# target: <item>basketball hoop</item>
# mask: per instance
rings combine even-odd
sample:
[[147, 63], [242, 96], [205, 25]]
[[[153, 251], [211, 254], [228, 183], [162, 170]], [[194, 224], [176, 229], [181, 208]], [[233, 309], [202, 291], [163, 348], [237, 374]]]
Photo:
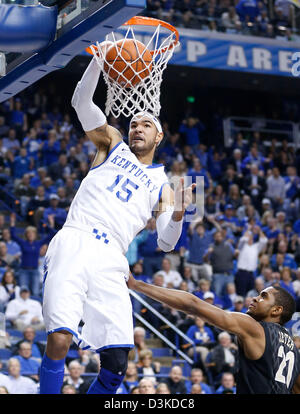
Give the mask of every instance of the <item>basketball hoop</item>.
[[[137, 54], [137, 58], [135, 62], [123, 60], [122, 51], [122, 47], [118, 49], [116, 58], [114, 62], [109, 62], [106, 58], [107, 49], [100, 46], [99, 41], [85, 50], [94, 55], [103, 72], [104, 80], [107, 86], [107, 96], [105, 108], [105, 112], [107, 116], [110, 114], [117, 118], [122, 114], [127, 117], [133, 116], [136, 112], [147, 111], [158, 117], [161, 109], [160, 100], [160, 88], [162, 81], [162, 76], [175, 49], [179, 44], [179, 35], [177, 30], [170, 24], [160, 20], [152, 18], [139, 16], [135, 16], [125, 23], [120, 29], [126, 32], [125, 34], [112, 32], [106, 36], [106, 42], [113, 42], [114, 44], [122, 38], [124, 42], [129, 39], [135, 42]], [[122, 61], [123, 65], [122, 70], [118, 73], [119, 77], [124, 77], [129, 70], [134, 72], [134, 82], [126, 81], [126, 87], [119, 82], [111, 79], [107, 70], [108, 66], [115, 73], [116, 69], [114, 65], [117, 60]], [[140, 51], [138, 47], [140, 36], [135, 34], [136, 26], [144, 28], [146, 34], [143, 39], [145, 47], [151, 54], [152, 58], [151, 62], [144, 60], [145, 53]], [[137, 60], [143, 65], [145, 74], [145, 68], [148, 68], [147, 75], [142, 77], [140, 72], [134, 70], [133, 65]], [[138, 76], [140, 81], [135, 82]]]

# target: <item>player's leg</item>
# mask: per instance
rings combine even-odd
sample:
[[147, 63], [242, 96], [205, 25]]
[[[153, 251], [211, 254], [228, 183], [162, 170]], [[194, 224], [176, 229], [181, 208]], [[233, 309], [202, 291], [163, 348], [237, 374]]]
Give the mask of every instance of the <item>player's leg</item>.
[[59, 394], [63, 383], [64, 373], [65, 358], [69, 349], [70, 345], [72, 341], [72, 334], [67, 331], [61, 330], [48, 335], [47, 342], [46, 350], [42, 360], [40, 372], [40, 394]]
[[129, 348], [121, 347], [123, 348], [109, 348], [104, 350], [100, 352], [101, 367], [100, 372], [97, 377], [93, 382], [90, 387], [87, 393], [90, 394], [115, 394], [117, 390], [122, 382], [126, 372], [127, 368]]

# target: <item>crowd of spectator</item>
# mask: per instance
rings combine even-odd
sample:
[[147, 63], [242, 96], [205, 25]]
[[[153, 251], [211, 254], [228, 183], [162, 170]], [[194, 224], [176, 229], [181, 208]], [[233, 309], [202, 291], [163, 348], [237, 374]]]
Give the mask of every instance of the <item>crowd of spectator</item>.
[[147, 0], [147, 15], [167, 21], [175, 26], [189, 28], [214, 31], [219, 31], [227, 33], [251, 35], [272, 38], [276, 37], [289, 40], [296, 40], [295, 33], [296, 33], [294, 20], [293, 7], [288, 0], [196, 0]]
[[[156, 220], [152, 217], [146, 227], [132, 242], [126, 255], [134, 277], [150, 283], [187, 291], [208, 302], [227, 310], [245, 312], [252, 297], [265, 287], [278, 283], [293, 295], [300, 313], [300, 173], [299, 152], [285, 140], [273, 139], [267, 142], [258, 131], [244, 135], [241, 131], [232, 137], [232, 146], [226, 149], [220, 139], [217, 145], [208, 145], [208, 141], [215, 142], [206, 123], [189, 113], [184, 115], [177, 129], [172, 129], [166, 119], [163, 123], [165, 139], [156, 152], [155, 162], [164, 164], [169, 179], [180, 176], [186, 177], [191, 182], [203, 176], [205, 201], [203, 217], [197, 217], [194, 210], [187, 213], [193, 215], [193, 219], [184, 221], [182, 234], [173, 252], [165, 255], [157, 246]], [[69, 114], [48, 103], [42, 95], [24, 96], [10, 99], [0, 106], [0, 183], [1, 199], [0, 230], [0, 312], [5, 314], [7, 327], [24, 332], [24, 338], [17, 343], [0, 336], [0, 347], [12, 349], [14, 354], [4, 368], [6, 385], [1, 383], [10, 392], [38, 392], [39, 366], [44, 344], [34, 340], [34, 333], [44, 329], [41, 305], [45, 255], [49, 241], [62, 226], [66, 218], [70, 204], [95, 155], [95, 148]], [[190, 378], [184, 375], [181, 366], [175, 365], [167, 376], [160, 374], [161, 368], [145, 344], [143, 330], [137, 331], [126, 380], [118, 392], [195, 393], [235, 393], [234, 383], [237, 370], [237, 350], [233, 337], [201, 321], [144, 297], [143, 298], [190, 338], [190, 342], [179, 341], [178, 347], [194, 361]], [[68, 359], [62, 393], [85, 393], [89, 379], [81, 374], [98, 372], [99, 360], [87, 351], [77, 351], [76, 357]], [[133, 300], [133, 308], [175, 344], [178, 340], [173, 331], [138, 301]], [[119, 127], [126, 141], [126, 121], [110, 118], [109, 122]]]

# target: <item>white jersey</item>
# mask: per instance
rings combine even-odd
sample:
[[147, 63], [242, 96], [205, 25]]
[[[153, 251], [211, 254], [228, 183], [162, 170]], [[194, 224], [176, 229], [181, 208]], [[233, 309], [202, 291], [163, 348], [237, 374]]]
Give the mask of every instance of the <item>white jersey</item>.
[[107, 228], [124, 253], [128, 250], [128, 246], [137, 234], [146, 226], [147, 222], [152, 216], [152, 211], [158, 204], [164, 184], [168, 182], [163, 165], [143, 165], [130, 150], [128, 145], [121, 141], [111, 150], [103, 163], [91, 169], [82, 182], [71, 204], [65, 226], [78, 225]]

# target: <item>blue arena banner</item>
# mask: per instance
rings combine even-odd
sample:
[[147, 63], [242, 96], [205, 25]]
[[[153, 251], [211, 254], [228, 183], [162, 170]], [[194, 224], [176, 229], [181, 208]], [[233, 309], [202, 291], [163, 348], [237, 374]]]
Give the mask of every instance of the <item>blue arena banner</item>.
[[[293, 56], [295, 52], [300, 52], [300, 42], [295, 42], [251, 36], [192, 30], [190, 29], [179, 29], [180, 39], [180, 46], [176, 51], [168, 64], [175, 65], [236, 71], [243, 72], [248, 72], [273, 75], [292, 76]], [[144, 43], [149, 41], [149, 31], [137, 31], [136, 38]]]

